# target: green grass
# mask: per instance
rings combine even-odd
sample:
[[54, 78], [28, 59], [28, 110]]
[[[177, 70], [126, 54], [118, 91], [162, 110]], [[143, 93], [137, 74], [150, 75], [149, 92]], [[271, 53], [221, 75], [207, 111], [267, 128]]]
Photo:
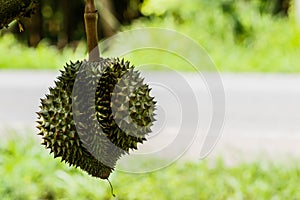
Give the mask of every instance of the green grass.
[[85, 52], [86, 50], [84, 42], [80, 43], [75, 51], [67, 46], [64, 50], [59, 50], [54, 46], [49, 45], [46, 41], [42, 41], [37, 48], [30, 48], [23, 44], [18, 41], [14, 36], [10, 34], [5, 35], [0, 37], [0, 69], [62, 69], [66, 62], [72, 61], [74, 62], [79, 59], [84, 59], [86, 55]]
[[[299, 164], [286, 163], [276, 164], [265, 161], [259, 161], [247, 164], [240, 164], [234, 167], [226, 167], [221, 159], [213, 164], [202, 161], [191, 163], [178, 162], [164, 169], [155, 172], [143, 174], [130, 174], [119, 172], [114, 172], [110, 178], [114, 187], [118, 199], [141, 199], [145, 200], [160, 199], [263, 199], [300, 199], [300, 193], [299, 188], [300, 168]], [[39, 145], [39, 141], [29, 133], [25, 134], [13, 134], [11, 132], [9, 137], [2, 137], [0, 143], [0, 195], [1, 199], [100, 199], [115, 199], [111, 196], [109, 184], [105, 181], [90, 177], [79, 169], [75, 169], [59, 162], [59, 159], [53, 159], [43, 147]]]

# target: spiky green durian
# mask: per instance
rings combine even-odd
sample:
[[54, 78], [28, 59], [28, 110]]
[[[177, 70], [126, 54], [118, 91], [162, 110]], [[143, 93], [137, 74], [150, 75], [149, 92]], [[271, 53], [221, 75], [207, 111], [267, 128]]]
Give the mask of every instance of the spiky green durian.
[[130, 149], [137, 149], [137, 144], [146, 140], [145, 136], [152, 130], [150, 128], [154, 120], [154, 110], [155, 102], [149, 93], [150, 89], [147, 84], [144, 84], [140, 74], [126, 61], [112, 58], [114, 59], [102, 59], [98, 62], [88, 62], [86, 61], [67, 64], [55, 83], [55, 87], [49, 89], [50, 93], [41, 101], [40, 111], [37, 113], [39, 117], [38, 122], [39, 135], [43, 135], [43, 140], [42, 144], [49, 148], [54, 157], [60, 157], [63, 161], [80, 168], [89, 174], [103, 179], [107, 179], [114, 168], [117, 161], [122, 155], [128, 153]]

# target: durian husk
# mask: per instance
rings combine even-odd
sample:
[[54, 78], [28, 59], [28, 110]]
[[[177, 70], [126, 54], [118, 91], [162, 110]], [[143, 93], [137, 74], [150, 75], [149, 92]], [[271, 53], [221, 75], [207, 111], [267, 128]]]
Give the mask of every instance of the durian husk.
[[128, 154], [131, 149], [137, 149], [138, 143], [143, 143], [146, 139], [146, 135], [151, 132], [151, 126], [155, 120], [154, 115], [155, 103], [154, 98], [150, 96], [150, 89], [147, 84], [144, 84], [140, 74], [127, 62], [115, 58], [109, 59], [102, 59], [98, 62], [88, 62], [86, 61], [67, 64], [55, 83], [55, 87], [49, 89], [49, 93], [41, 102], [40, 110], [38, 113], [38, 128], [43, 139], [42, 144], [54, 154], [54, 157], [60, 157], [63, 161], [80, 168], [89, 174], [103, 179], [107, 179], [114, 168], [118, 159], [124, 154]]

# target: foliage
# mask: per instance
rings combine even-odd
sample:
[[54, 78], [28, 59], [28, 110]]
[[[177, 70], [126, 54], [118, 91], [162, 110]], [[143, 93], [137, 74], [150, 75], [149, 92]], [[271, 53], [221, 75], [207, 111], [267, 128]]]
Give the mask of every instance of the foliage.
[[[295, 19], [295, 14], [292, 6], [288, 18], [275, 17], [269, 13], [260, 11], [261, 4], [259, 0], [247, 1], [235, 1], [234, 5], [231, 1], [190, 0], [189, 2], [176, 0], [147, 0], [142, 4], [141, 11], [146, 17], [138, 19], [128, 26], [123, 26], [123, 30], [133, 29], [143, 27], [163, 27], [176, 30], [190, 37], [201, 45], [205, 49], [220, 71], [227, 72], [273, 72], [300, 73], [300, 68], [299, 56], [300, 54], [300, 25]], [[0, 38], [0, 68], [60, 69], [64, 64], [70, 60], [74, 61], [85, 56], [86, 49], [84, 43], [80, 43], [75, 52], [70, 48], [66, 48], [61, 51], [57, 50], [44, 41], [40, 43], [37, 49], [28, 48], [19, 44], [12, 36], [4, 36]], [[189, 64], [173, 56], [159, 52], [133, 52], [125, 56], [129, 60], [137, 66], [146, 63], [151, 59], [157, 63], [164, 63], [172, 68], [185, 71], [191, 68]], [[173, 41], [178, 47], [186, 45], [180, 44]], [[164, 42], [160, 40], [157, 42]]]
[[15, 19], [19, 19], [22, 17], [30, 17], [34, 12], [36, 5], [37, 1], [33, 0], [21, 0], [23, 1], [17, 0], [0, 0], [0, 29], [4, 28], [2, 27], [7, 27], [9, 23]]
[[[16, 29], [14, 25], [10, 25], [9, 31], [15, 32], [15, 34], [21, 41], [28, 41], [29, 46], [36, 46], [40, 39], [47, 39], [51, 44], [55, 44], [60, 47], [64, 47], [68, 43], [72, 43], [85, 38], [84, 21], [84, 8], [85, 0], [78, 0], [74, 1], [64, 0], [42, 0], [37, 4], [34, 14], [29, 20], [25, 18], [19, 18], [24, 25], [25, 32], [21, 34], [13, 30]], [[121, 2], [117, 0], [102, 0], [100, 1], [95, 1], [101, 15], [99, 18], [99, 25], [100, 29], [99, 36], [106, 37], [111, 36], [118, 28], [119, 24], [128, 24], [134, 19], [140, 16], [139, 5], [141, 0], [122, 0]], [[4, 2], [15, 2], [14, 5], [20, 5], [20, 1], [23, 2], [34, 1], [32, 0], [0, 0], [0, 5]], [[2, 18], [7, 17], [7, 11], [3, 17], [1, 10], [1, 5], [0, 8], [0, 29], [2, 24]], [[106, 17], [102, 17], [102, 13], [106, 13]], [[14, 19], [13, 17], [10, 21]]]
[[[246, 164], [242, 164], [232, 167], [227, 166], [220, 160], [212, 164], [202, 161], [191, 163], [178, 162], [166, 168], [155, 172], [143, 174], [129, 174], [118, 171], [114, 173], [111, 180], [113, 185], [118, 199], [152, 199], [249, 199], [300, 199], [300, 194], [298, 184], [300, 176], [300, 168], [299, 163], [274, 164], [265, 160]], [[60, 163], [59, 159], [54, 159], [39, 145], [39, 141], [28, 133], [20, 134], [14, 134], [10, 132], [10, 136], [2, 137], [0, 144], [0, 193], [1, 199], [109, 199], [113, 199], [109, 185], [106, 181], [90, 177], [79, 169], [71, 168], [64, 164]]]
[[[158, 0], [147, 0], [142, 8], [142, 13], [149, 17], [138, 20], [128, 29], [143, 27], [163, 27], [176, 30], [189, 36], [203, 46], [221, 71], [256, 72], [300, 72], [300, 66], [298, 58], [300, 51], [300, 25], [296, 21], [294, 16], [295, 14], [291, 11], [289, 18], [277, 18], [268, 13], [260, 13], [258, 1], [237, 1], [233, 4], [227, 1], [204, 1], [192, 0], [187, 3], [185, 1], [171, 0], [165, 0], [159, 3]], [[154, 60], [165, 60], [168, 58], [157, 55]], [[140, 62], [139, 57], [135, 58], [129, 57], [137, 62]], [[181, 69], [188, 68], [181, 65]], [[186, 45], [177, 43], [176, 45]]]

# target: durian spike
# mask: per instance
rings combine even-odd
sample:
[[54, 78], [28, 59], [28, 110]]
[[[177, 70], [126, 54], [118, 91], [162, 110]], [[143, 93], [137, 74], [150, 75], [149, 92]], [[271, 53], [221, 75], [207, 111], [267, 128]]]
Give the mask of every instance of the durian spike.
[[98, 15], [94, 2], [94, 0], [86, 0], [85, 11], [84, 15], [86, 34], [88, 47], [89, 57], [89, 61], [99, 61], [100, 59], [100, 55], [98, 45], [98, 33], [97, 29]]

